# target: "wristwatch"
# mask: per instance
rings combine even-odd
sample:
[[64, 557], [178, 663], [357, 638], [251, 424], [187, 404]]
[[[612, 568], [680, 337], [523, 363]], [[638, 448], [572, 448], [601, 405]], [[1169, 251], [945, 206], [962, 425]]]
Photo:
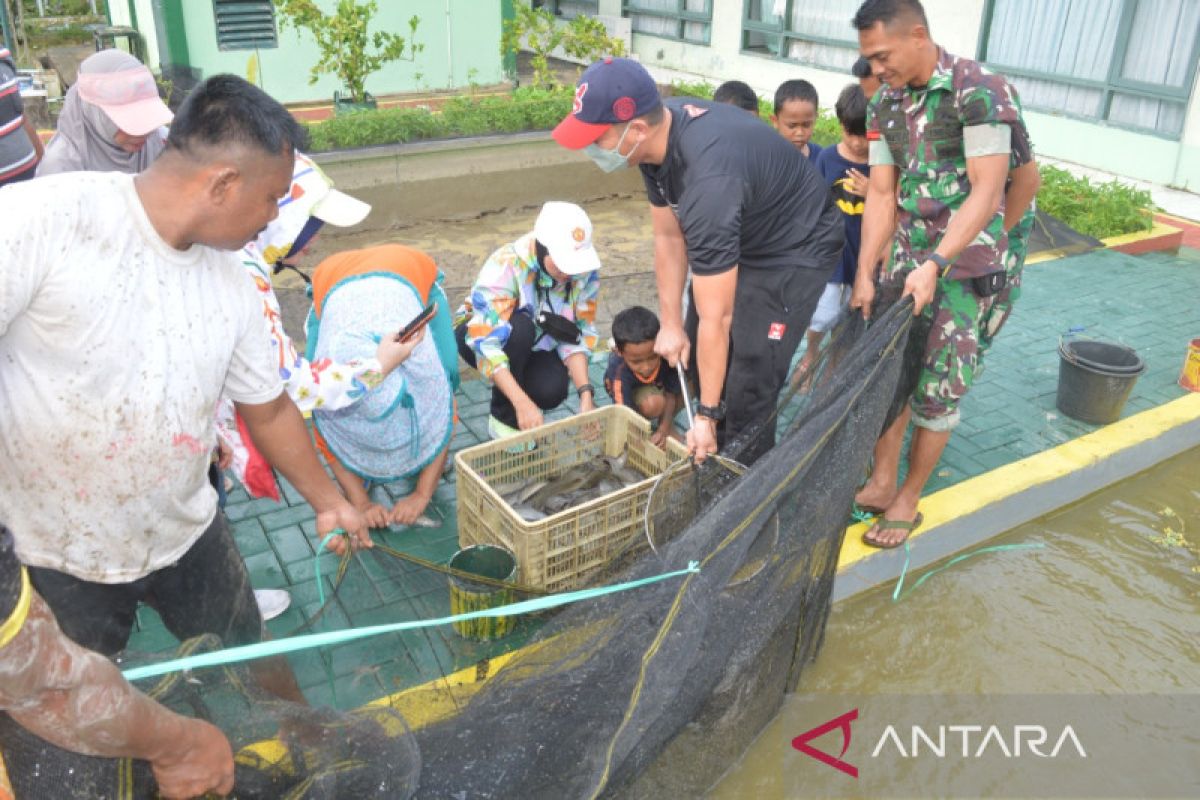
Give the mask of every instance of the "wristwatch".
[[715, 407], [702, 404], [698, 404], [695, 412], [696, 416], [702, 416], [717, 422], [724, 420], [726, 413], [726, 406], [723, 400]]
[[928, 256], [926, 260], [935, 263], [939, 269], [939, 274], [945, 276], [951, 265], [951, 261], [935, 252], [933, 252]]
[[586, 383], [576, 387], [577, 395], [581, 397], [584, 393], [588, 393], [594, 396], [595, 392], [595, 387], [590, 383]]

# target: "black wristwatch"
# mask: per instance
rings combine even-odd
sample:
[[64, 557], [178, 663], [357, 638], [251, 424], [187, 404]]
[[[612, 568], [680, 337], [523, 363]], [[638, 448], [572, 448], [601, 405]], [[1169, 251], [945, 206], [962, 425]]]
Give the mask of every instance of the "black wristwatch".
[[698, 404], [696, 410], [696, 416], [703, 416], [717, 422], [724, 420], [726, 413], [726, 406], [723, 400], [715, 407]]
[[940, 275], [944, 276], [947, 272], [952, 263], [949, 260], [935, 252], [933, 252], [925, 259], [934, 263], [938, 266]]
[[586, 383], [576, 387], [577, 395], [581, 397], [585, 393], [590, 393], [594, 398], [595, 388], [591, 383]]

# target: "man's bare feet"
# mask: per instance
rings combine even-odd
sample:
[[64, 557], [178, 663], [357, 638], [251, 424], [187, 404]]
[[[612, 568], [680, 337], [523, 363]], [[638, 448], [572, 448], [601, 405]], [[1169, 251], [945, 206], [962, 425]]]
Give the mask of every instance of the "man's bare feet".
[[868, 481], [855, 496], [854, 501], [859, 508], [870, 513], [879, 513], [882, 509], [887, 509], [896, 501], [898, 492], [894, 487], [880, 486]]
[[922, 523], [923, 517], [917, 509], [916, 503], [898, 494], [894, 501], [886, 507], [884, 512], [871, 528], [863, 536], [863, 541], [870, 545], [886, 549], [902, 545], [916, 528]]

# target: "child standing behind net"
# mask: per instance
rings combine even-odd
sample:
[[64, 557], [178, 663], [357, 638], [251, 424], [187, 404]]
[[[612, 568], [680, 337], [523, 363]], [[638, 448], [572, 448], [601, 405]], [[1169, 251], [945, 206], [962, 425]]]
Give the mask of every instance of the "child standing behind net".
[[856, 83], [845, 86], [838, 99], [835, 108], [842, 131], [842, 138], [836, 146], [824, 148], [816, 159], [815, 165], [824, 178], [845, 223], [845, 242], [841, 259], [819, 301], [808, 330], [806, 349], [798, 373], [802, 375], [814, 365], [823, 337], [845, 316], [856, 272], [860, 248], [862, 220], [869, 172], [866, 121], [867, 100], [860, 86]]
[[604, 380], [606, 390], [614, 403], [631, 407], [648, 420], [657, 420], [657, 427], [652, 436], [653, 444], [664, 449], [669, 436], [680, 438], [674, 430], [673, 417], [683, 404], [679, 377], [653, 349], [660, 326], [657, 316], [649, 309], [639, 306], [634, 306], [617, 313], [612, 324], [612, 334], [616, 349], [611, 353]]

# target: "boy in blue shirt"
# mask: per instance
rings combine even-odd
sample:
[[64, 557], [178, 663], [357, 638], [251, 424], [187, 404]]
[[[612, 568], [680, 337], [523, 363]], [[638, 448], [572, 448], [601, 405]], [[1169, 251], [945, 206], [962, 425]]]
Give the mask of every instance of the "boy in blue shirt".
[[858, 83], [847, 85], [840, 94], [835, 107], [837, 117], [842, 128], [842, 138], [836, 146], [823, 148], [814, 164], [826, 181], [845, 223], [845, 243], [839, 264], [821, 297], [809, 327], [806, 350], [800, 365], [800, 375], [813, 365], [826, 332], [830, 331], [845, 314], [853, 285], [860, 250], [861, 228], [869, 171], [866, 120], [867, 98]]
[[673, 416], [683, 405], [681, 388], [678, 375], [653, 349], [660, 327], [659, 320], [653, 312], [641, 306], [634, 306], [617, 313], [612, 324], [612, 334], [615, 344], [615, 351], [611, 353], [604, 380], [605, 388], [615, 404], [625, 405], [634, 409], [645, 418], [659, 421], [651, 440], [657, 447], [664, 448], [668, 436], [676, 435], [673, 429]]
[[774, 112], [771, 117], [771, 123], [782, 136], [789, 141], [807, 158], [811, 161], [815, 160], [823, 148], [811, 141], [819, 114], [819, 97], [816, 89], [810, 82], [800, 79], [784, 81], [777, 89], [774, 98]]

